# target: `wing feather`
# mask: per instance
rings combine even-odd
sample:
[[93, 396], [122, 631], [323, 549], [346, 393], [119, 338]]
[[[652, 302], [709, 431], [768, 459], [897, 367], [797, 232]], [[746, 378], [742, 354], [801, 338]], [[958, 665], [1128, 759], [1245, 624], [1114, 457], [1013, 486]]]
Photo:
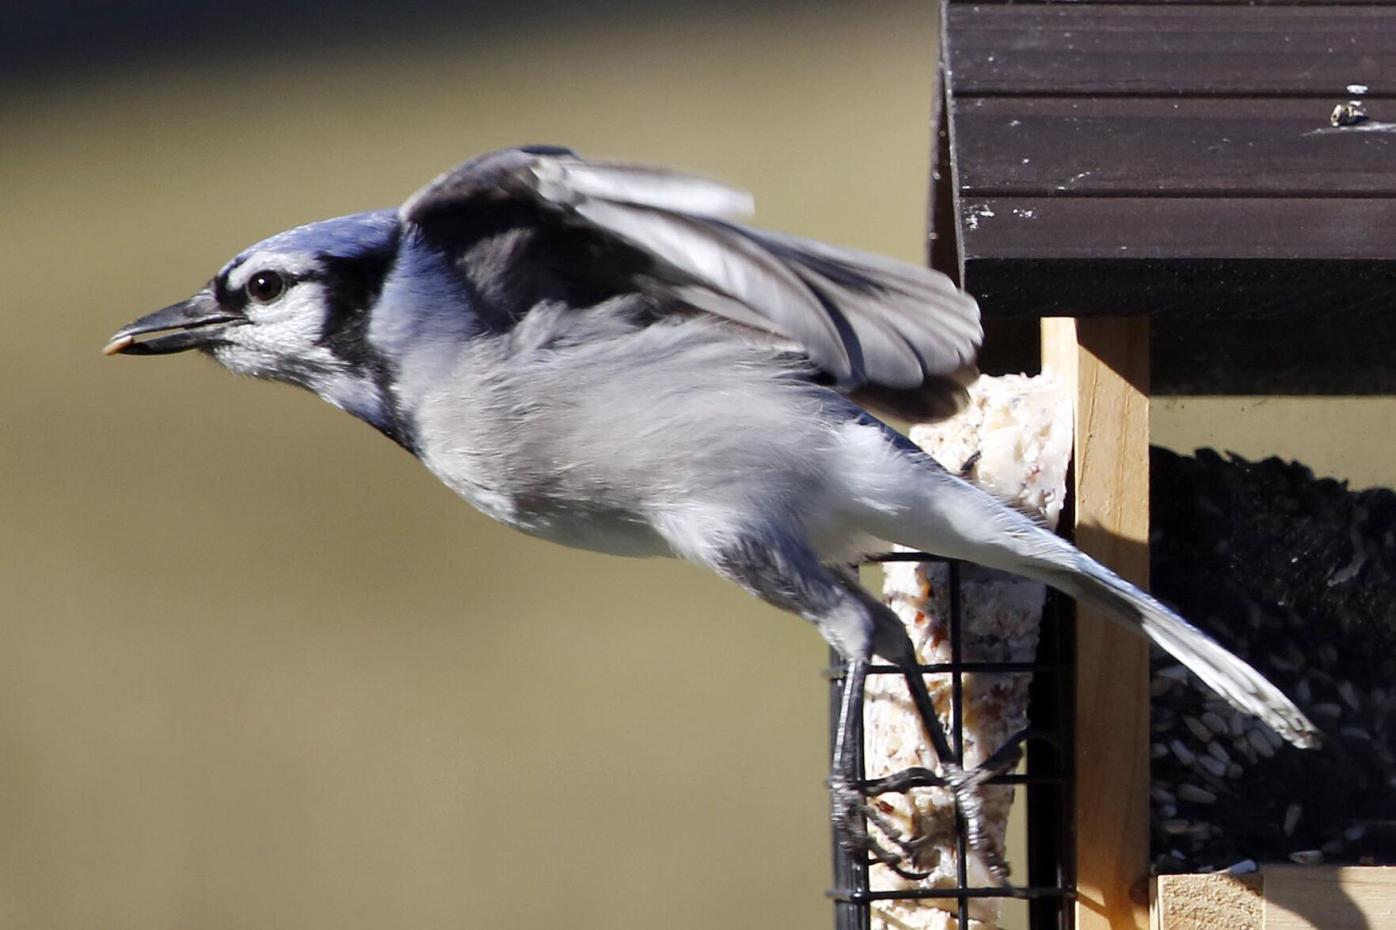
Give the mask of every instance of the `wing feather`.
[[653, 271], [646, 273], [676, 302], [794, 342], [844, 389], [882, 388], [897, 392], [956, 393], [972, 366], [982, 335], [976, 302], [940, 273], [864, 252], [745, 226], [723, 218], [752, 212], [751, 195], [716, 181], [668, 169], [609, 161], [591, 161], [557, 147], [525, 147], [489, 153], [437, 178], [403, 204], [403, 222], [429, 226], [434, 218], [500, 200], [530, 201], [563, 224], [579, 225], [620, 241], [652, 259]]
[[584, 198], [645, 206], [657, 209], [701, 216], [720, 216], [749, 215], [754, 212], [754, 200], [749, 193], [709, 179], [664, 168], [621, 163], [552, 158], [538, 161], [531, 169], [537, 180], [539, 195], [558, 204], [572, 204]]
[[855, 366], [847, 343], [838, 330], [838, 318], [829, 312], [794, 270], [754, 242], [695, 216], [610, 201], [584, 200], [574, 208], [580, 216], [685, 273], [705, 287], [750, 309], [764, 322], [763, 328], [791, 337], [807, 350], [814, 362], [842, 381], [855, 377]]

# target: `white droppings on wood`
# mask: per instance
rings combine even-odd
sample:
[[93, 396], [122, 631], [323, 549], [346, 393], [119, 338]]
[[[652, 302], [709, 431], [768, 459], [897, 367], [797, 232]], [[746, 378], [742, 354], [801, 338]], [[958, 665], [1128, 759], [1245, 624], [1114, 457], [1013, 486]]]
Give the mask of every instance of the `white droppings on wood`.
[[970, 207], [967, 212], [966, 219], [966, 225], [969, 230], [977, 230], [981, 219], [993, 218], [996, 215], [992, 208], [986, 204], [978, 204]]

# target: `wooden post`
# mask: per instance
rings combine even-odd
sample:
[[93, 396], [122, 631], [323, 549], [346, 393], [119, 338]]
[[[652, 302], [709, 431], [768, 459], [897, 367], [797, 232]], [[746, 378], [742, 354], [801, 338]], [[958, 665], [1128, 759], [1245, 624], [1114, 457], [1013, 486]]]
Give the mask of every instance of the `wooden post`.
[[[1080, 930], [1148, 928], [1148, 808], [1149, 766], [1148, 649], [1146, 641], [1092, 611], [1077, 607], [1076, 779], [1077, 883], [1076, 927]], [[1064, 379], [1075, 395], [1074, 509], [1076, 545], [1140, 586], [1148, 582], [1149, 429], [1148, 422], [1149, 327], [1148, 319], [1057, 318], [1042, 321], [1043, 365]]]

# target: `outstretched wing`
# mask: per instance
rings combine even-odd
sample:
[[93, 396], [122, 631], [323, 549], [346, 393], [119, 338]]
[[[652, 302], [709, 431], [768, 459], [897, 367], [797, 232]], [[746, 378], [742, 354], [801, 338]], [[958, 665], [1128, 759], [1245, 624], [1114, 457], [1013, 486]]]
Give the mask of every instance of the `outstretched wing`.
[[[844, 391], [866, 394], [875, 402], [924, 414], [943, 415], [958, 406], [963, 384], [970, 378], [982, 334], [976, 303], [940, 273], [867, 253], [740, 225], [723, 217], [752, 212], [750, 195], [707, 179], [662, 168], [585, 159], [564, 148], [538, 146], [503, 150], [478, 157], [435, 179], [407, 200], [400, 212], [402, 222], [426, 228], [493, 203], [527, 202], [543, 219], [623, 243], [648, 259], [642, 275], [651, 294], [656, 285], [669, 302], [705, 311], [793, 343]], [[634, 278], [634, 266], [620, 272]]]

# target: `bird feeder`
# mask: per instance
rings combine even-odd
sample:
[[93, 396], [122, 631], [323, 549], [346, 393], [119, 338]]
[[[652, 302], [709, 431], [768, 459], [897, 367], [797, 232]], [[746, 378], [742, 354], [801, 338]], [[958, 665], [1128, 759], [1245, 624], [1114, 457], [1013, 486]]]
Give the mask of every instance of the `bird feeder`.
[[[1150, 394], [1392, 393], [1396, 388], [1392, 318], [1396, 291], [1396, 6], [1376, 3], [1106, 2], [949, 3], [941, 6], [942, 40], [931, 205], [931, 264], [956, 278], [980, 303], [987, 334], [981, 366], [986, 371], [1050, 370], [1066, 384], [1074, 405], [1074, 463], [1067, 528], [1081, 548], [1137, 584], [1149, 583]], [[1396, 868], [1264, 865], [1256, 875], [1150, 875], [1150, 663], [1147, 642], [1081, 607], [1075, 619], [1074, 802], [1068, 818], [1072, 836], [1075, 928], [1370, 927], [1389, 925], [1396, 896]]]

